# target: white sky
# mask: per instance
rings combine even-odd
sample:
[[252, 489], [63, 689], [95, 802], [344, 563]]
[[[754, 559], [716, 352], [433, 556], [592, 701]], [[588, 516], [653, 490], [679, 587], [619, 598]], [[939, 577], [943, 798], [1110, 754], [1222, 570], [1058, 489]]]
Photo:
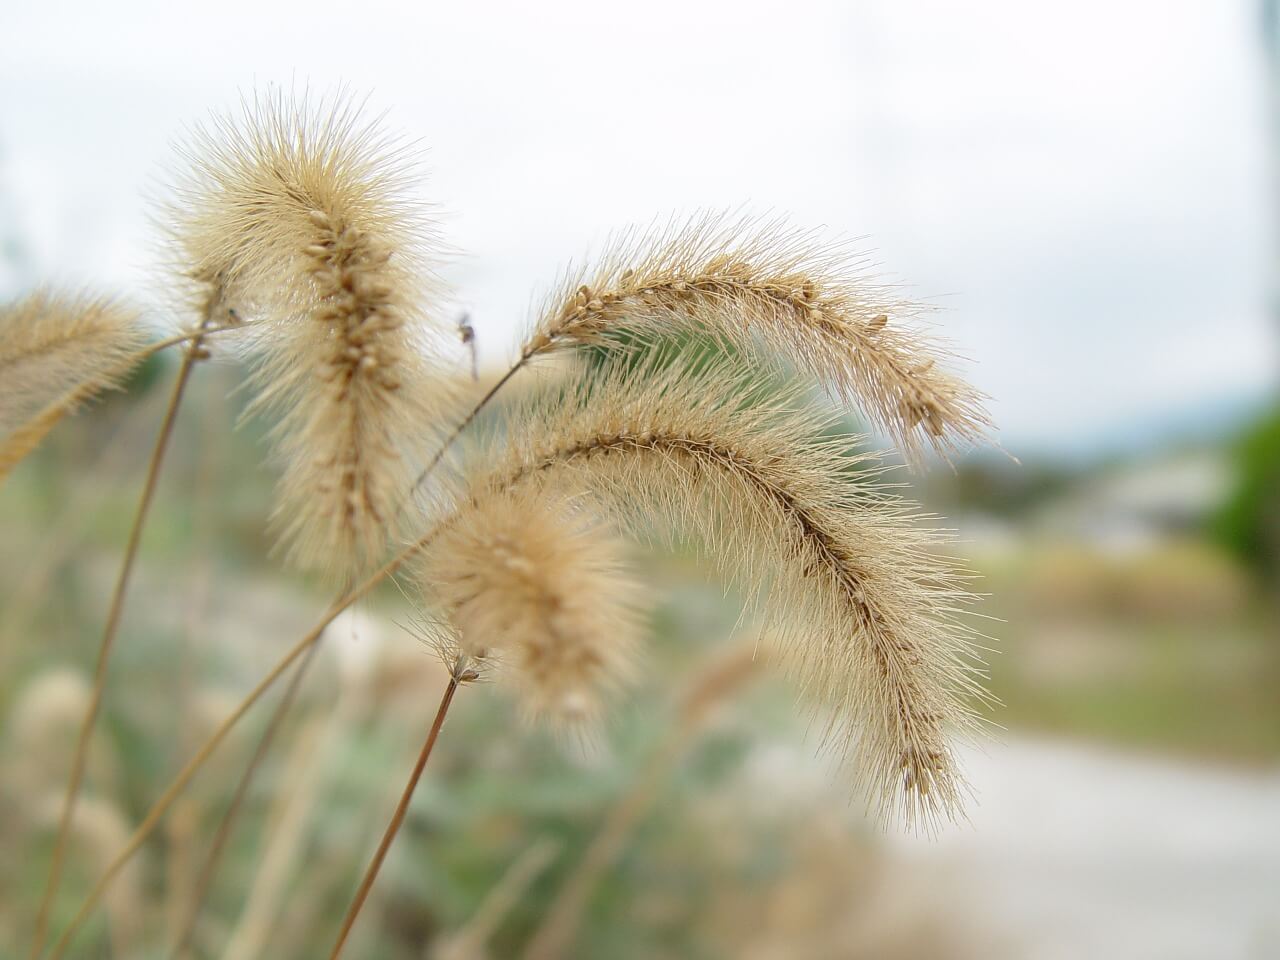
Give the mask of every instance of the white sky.
[[426, 144], [430, 198], [444, 205], [448, 239], [466, 254], [451, 274], [478, 330], [486, 361], [504, 360], [536, 294], [614, 229], [674, 212], [728, 207], [779, 213], [865, 241], [885, 271], [944, 308], [937, 322], [975, 363], [968, 372], [992, 396], [1006, 447], [1076, 448], [1144, 422], [1187, 416], [1276, 382], [1279, 351], [1267, 311], [1271, 233], [1263, 66], [1255, 0], [1085, 0], [1069, 5], [996, 0], [959, 4], [935, 0], [581, 3], [220, 2], [6, 3], [0, 4], [0, 219], [0, 229], [25, 241], [33, 278], [95, 283], [127, 293], [147, 282], [151, 234], [141, 196], [165, 165], [184, 124], [234, 105], [242, 92], [271, 80], [325, 91], [343, 82], [389, 113], [388, 125]]

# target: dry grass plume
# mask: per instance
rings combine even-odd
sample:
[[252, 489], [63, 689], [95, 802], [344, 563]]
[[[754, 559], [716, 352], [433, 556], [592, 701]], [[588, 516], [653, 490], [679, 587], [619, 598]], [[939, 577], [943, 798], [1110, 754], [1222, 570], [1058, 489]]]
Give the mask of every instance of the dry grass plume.
[[0, 308], [0, 478], [4, 477], [63, 418], [104, 390], [116, 385], [138, 359], [146, 335], [137, 312], [110, 299], [56, 294], [39, 290], [13, 304]]
[[435, 366], [445, 334], [431, 311], [440, 297], [433, 266], [438, 245], [426, 207], [410, 198], [416, 175], [405, 149], [361, 117], [357, 106], [346, 100], [313, 103], [267, 93], [245, 104], [239, 117], [219, 119], [195, 132], [187, 152], [189, 167], [165, 213], [180, 270], [196, 285], [195, 297], [215, 300], [244, 320], [262, 321], [252, 337], [257, 356], [255, 409], [268, 409], [280, 417], [272, 438], [283, 471], [273, 522], [293, 562], [349, 577], [381, 556], [393, 531], [397, 507], [414, 474], [407, 455], [409, 440], [420, 446], [439, 422], [448, 380]]
[[476, 661], [499, 659], [520, 691], [523, 703], [530, 714], [575, 726], [593, 720], [629, 672], [640, 629], [635, 616], [639, 589], [624, 569], [622, 544], [606, 529], [572, 505], [526, 491], [479, 499], [461, 523], [449, 524], [424, 560], [422, 582], [457, 631], [461, 650]]
[[828, 710], [827, 737], [863, 773], [870, 807], [881, 812], [896, 804], [912, 822], [959, 815], [963, 790], [950, 739], [979, 725], [973, 705], [985, 699], [972, 631], [958, 618], [969, 598], [962, 576], [934, 552], [946, 536], [918, 524], [914, 506], [891, 495], [876, 480], [876, 458], [849, 452], [850, 437], [822, 438], [831, 416], [807, 400], [802, 384], [773, 394], [742, 392], [743, 372], [721, 361], [694, 371], [683, 365], [613, 369], [511, 414], [496, 461], [474, 484], [494, 497], [515, 489], [582, 491], [623, 525], [647, 535], [658, 529], [703, 543], [721, 572], [741, 587], [761, 613], [762, 627], [780, 636], [780, 658], [810, 698]]
[[943, 454], [983, 436], [991, 424], [980, 393], [945, 370], [950, 352], [918, 327], [921, 308], [904, 300], [840, 245], [824, 241], [818, 233], [791, 228], [782, 222], [707, 216], [685, 224], [673, 223], [651, 234], [624, 234], [593, 268], [571, 273], [558, 291], [548, 298], [522, 354], [522, 360], [565, 345], [608, 342], [607, 333], [620, 327], [644, 333], [701, 332], [739, 350], [783, 361], [820, 380], [842, 401], [859, 404], [870, 420], [891, 437], [909, 460], [917, 462], [926, 442]]

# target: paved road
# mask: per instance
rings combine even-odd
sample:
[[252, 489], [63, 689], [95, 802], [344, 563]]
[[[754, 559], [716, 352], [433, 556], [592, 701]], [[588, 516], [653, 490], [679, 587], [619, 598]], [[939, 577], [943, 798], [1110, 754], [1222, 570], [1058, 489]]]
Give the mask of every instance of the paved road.
[[921, 874], [952, 884], [966, 911], [1004, 932], [1016, 946], [1013, 954], [1037, 960], [1120, 958], [1127, 960], [1219, 960], [1280, 958], [1280, 770], [1256, 773], [1187, 765], [1091, 747], [1017, 739], [965, 756], [966, 768], [979, 795], [970, 826], [949, 828], [933, 841], [890, 833], [892, 849]]

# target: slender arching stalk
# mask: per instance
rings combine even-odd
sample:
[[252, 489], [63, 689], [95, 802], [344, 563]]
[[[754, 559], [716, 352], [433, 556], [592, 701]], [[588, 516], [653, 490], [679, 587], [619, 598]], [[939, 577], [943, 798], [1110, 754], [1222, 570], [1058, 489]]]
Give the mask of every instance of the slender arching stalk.
[[106, 680], [108, 664], [123, 611], [125, 597], [147, 517], [156, 490], [163, 461], [190, 376], [196, 363], [207, 356], [202, 346], [203, 334], [196, 334], [184, 355], [153, 449], [142, 493], [134, 517], [100, 642], [90, 702], [80, 729], [73, 757], [72, 767], [62, 805], [49, 875], [37, 915], [29, 957], [36, 960], [43, 950], [50, 912], [60, 884], [71, 823], [87, 760], [89, 742], [99, 713]]
[[[192, 937], [203, 901], [207, 894], [219, 859], [244, 798], [270, 747], [272, 741], [298, 694], [318, 646], [314, 644], [296, 670], [274, 712], [236, 788], [232, 798], [220, 822], [201, 870], [187, 915], [175, 944], [172, 955], [176, 960], [184, 955]], [[438, 466], [447, 452], [497, 394], [530, 360], [531, 354], [525, 353], [486, 393], [446, 438], [416, 480], [400, 509]]]
[[313, 628], [295, 644], [245, 697], [236, 708], [213, 732], [166, 788], [147, 813], [122, 851], [111, 862], [85, 898], [76, 914], [50, 950], [50, 960], [62, 957], [73, 938], [114, 879], [152, 833], [195, 775], [239, 721], [292, 665], [318, 640], [326, 628], [347, 608], [368, 594], [383, 580], [431, 543], [440, 528], [434, 527], [418, 540], [408, 546], [330, 607]]
[[462, 666], [460, 660], [454, 667], [435, 716], [403, 792], [375, 853], [352, 900], [330, 955], [330, 960], [335, 960], [339, 957], [380, 870], [382, 864], [405, 818], [410, 801], [436, 742], [459, 685], [467, 679], [468, 674], [461, 672]]
[[461, 928], [449, 936], [439, 954], [440, 960], [464, 960], [483, 955], [489, 941], [504, 920], [523, 899], [530, 888], [558, 856], [561, 850], [560, 842], [544, 837], [532, 844], [510, 864], [496, 884], [490, 888], [472, 915]]
[[242, 330], [256, 325], [259, 321], [242, 321], [233, 317], [230, 322], [220, 324], [208, 323], [200, 327], [184, 331], [167, 338], [149, 344], [135, 354], [134, 362], [144, 361], [170, 347], [193, 341], [201, 342], [217, 334], [231, 330]]
[[531, 359], [533, 354], [526, 351], [516, 363], [493, 385], [449, 435], [417, 477], [410, 491], [410, 497], [426, 480], [438, 465], [446, 453], [498, 393]]
[[311, 645], [294, 671], [249, 761], [221, 818], [202, 865], [171, 955], [176, 959], [184, 956], [194, 933], [201, 906], [212, 884], [212, 880], [236, 819], [255, 776], [271, 746], [321, 645], [317, 643]]

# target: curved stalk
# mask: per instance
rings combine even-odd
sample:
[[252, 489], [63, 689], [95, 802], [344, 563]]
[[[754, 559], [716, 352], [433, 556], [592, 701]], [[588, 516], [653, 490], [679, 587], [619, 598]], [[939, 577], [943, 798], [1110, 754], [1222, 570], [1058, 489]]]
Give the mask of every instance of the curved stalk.
[[239, 721], [292, 665], [301, 656], [318, 640], [326, 628], [349, 606], [365, 596], [416, 554], [427, 547], [438, 533], [434, 527], [421, 538], [403, 550], [329, 608], [316, 625], [289, 650], [217, 728], [170, 783], [152, 806], [124, 848], [104, 871], [67, 927], [54, 944], [49, 955], [50, 960], [57, 960], [64, 955], [72, 940], [114, 879], [152, 833], [195, 775]]
[[[208, 891], [217, 864], [243, 800], [268, 750], [276, 732], [292, 705], [317, 648], [313, 646], [295, 673], [270, 720], [237, 786], [232, 799], [220, 822], [209, 852], [202, 867], [187, 915], [172, 954], [173, 960], [180, 960], [188, 948], [203, 901]], [[438, 466], [449, 449], [497, 394], [532, 357], [527, 352], [496, 382], [443, 442], [427, 465], [415, 480], [401, 508]]]
[[100, 642], [90, 702], [80, 729], [73, 758], [72, 767], [63, 801], [49, 875], [37, 915], [29, 958], [36, 960], [43, 950], [50, 912], [60, 884], [71, 823], [87, 760], [89, 742], [100, 710], [106, 680], [108, 664], [123, 611], [125, 597], [147, 517], [156, 490], [165, 453], [172, 435], [178, 411], [195, 364], [206, 356], [201, 346], [203, 334], [196, 334], [183, 358], [153, 449], [143, 490], [134, 518]]
[[410, 490], [405, 502], [417, 491], [442, 460], [445, 454], [497, 394], [532, 358], [533, 354], [525, 352], [521, 357], [487, 392], [443, 442], [437, 451], [415, 480]]
[[330, 956], [330, 960], [338, 959], [379, 872], [382, 864], [405, 818], [410, 801], [437, 740], [461, 679], [458, 668], [454, 667], [434, 719], [396, 808], [348, 909]]
[[301, 663], [296, 668], [267, 725], [220, 821], [196, 880], [194, 891], [171, 955], [175, 959], [185, 956], [196, 927], [201, 907], [210, 887], [223, 851], [230, 836], [232, 827], [257, 771], [260, 767], [297, 694], [320, 645], [316, 643], [308, 648]]

